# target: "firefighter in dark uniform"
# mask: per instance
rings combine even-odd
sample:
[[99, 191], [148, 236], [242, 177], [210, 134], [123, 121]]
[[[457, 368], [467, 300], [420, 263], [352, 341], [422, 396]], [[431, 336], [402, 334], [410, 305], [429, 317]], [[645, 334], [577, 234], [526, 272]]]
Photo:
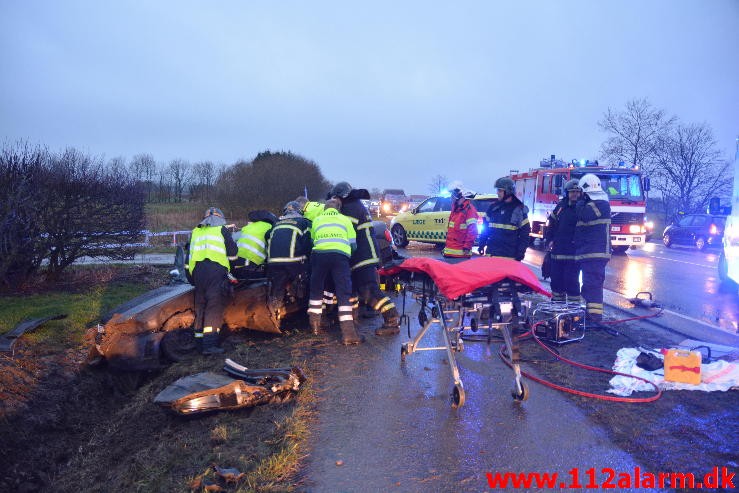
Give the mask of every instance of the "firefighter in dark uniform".
[[284, 306], [287, 286], [293, 283], [303, 275], [306, 279], [310, 271], [308, 259], [312, 248], [312, 242], [310, 234], [311, 222], [301, 215], [301, 206], [298, 202], [290, 201], [284, 207], [283, 214], [272, 229], [268, 240], [267, 257], [267, 275], [271, 283], [269, 301], [270, 310], [279, 320]]
[[383, 294], [379, 287], [378, 269], [380, 265], [379, 250], [375, 237], [371, 216], [360, 199], [370, 199], [369, 193], [364, 189], [353, 189], [348, 182], [338, 182], [328, 194], [341, 200], [341, 213], [350, 218], [356, 231], [357, 243], [357, 249], [351, 256], [352, 282], [356, 295], [353, 299], [353, 308], [358, 314], [359, 300], [381, 314], [384, 320], [383, 325], [375, 330], [375, 334], [381, 336], [399, 334], [399, 314], [393, 302]]
[[351, 282], [350, 257], [356, 249], [356, 236], [351, 220], [339, 212], [342, 203], [336, 199], [329, 199], [325, 204], [324, 212], [317, 216], [312, 222], [311, 235], [314, 244], [310, 262], [311, 266], [310, 297], [308, 312], [310, 327], [314, 333], [320, 333], [324, 286], [327, 276], [332, 278], [338, 303], [339, 323], [342, 335], [342, 341], [345, 345], [362, 343], [364, 339], [357, 333], [352, 314], [351, 296], [352, 290]]
[[196, 317], [194, 329], [197, 347], [202, 354], [216, 354], [224, 351], [219, 347], [219, 334], [223, 321], [223, 314], [231, 292], [229, 282], [230, 261], [236, 259], [237, 247], [230, 233], [225, 226], [226, 222], [222, 210], [212, 207], [207, 210], [204, 218], [192, 232], [189, 249], [188, 270], [192, 276], [194, 287], [194, 300]]
[[552, 301], [567, 301], [579, 304], [581, 302], [578, 265], [575, 259], [575, 248], [574, 237], [577, 220], [576, 209], [576, 203], [580, 199], [582, 191], [579, 186], [577, 178], [564, 183], [564, 195], [550, 215], [547, 222], [545, 236], [546, 245], [551, 253], [551, 279]]
[[505, 177], [497, 179], [495, 185], [499, 200], [490, 205], [486, 213], [486, 226], [479, 239], [478, 253], [490, 256], [511, 258], [519, 261], [523, 260], [529, 244], [530, 225], [528, 218], [528, 209], [515, 195], [515, 185], [512, 179]]
[[267, 238], [273, 226], [277, 222], [277, 218], [272, 212], [264, 210], [255, 210], [248, 213], [249, 223], [242, 228], [237, 242], [238, 250], [238, 258], [235, 270], [236, 277], [240, 279], [247, 279], [262, 278], [266, 275], [265, 270], [267, 255]]
[[582, 286], [581, 293], [586, 303], [586, 320], [593, 322], [600, 322], [603, 317], [603, 286], [605, 278], [605, 269], [611, 255], [610, 231], [611, 219], [611, 212], [607, 194], [602, 189], [600, 180], [596, 175], [588, 173], [579, 180], [579, 186], [582, 190], [583, 195], [576, 205], [576, 214], [577, 220], [574, 237], [576, 258], [579, 268], [582, 273]]

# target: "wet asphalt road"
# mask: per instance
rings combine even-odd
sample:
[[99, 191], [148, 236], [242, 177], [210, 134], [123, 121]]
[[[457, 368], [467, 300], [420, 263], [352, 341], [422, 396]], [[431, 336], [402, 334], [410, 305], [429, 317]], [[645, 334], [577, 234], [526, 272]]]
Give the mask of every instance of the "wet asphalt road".
[[[671, 311], [707, 322], [731, 333], [738, 334], [739, 314], [739, 292], [735, 289], [727, 289], [721, 285], [717, 272], [717, 263], [720, 252], [714, 248], [702, 253], [695, 249], [678, 247], [667, 248], [660, 243], [647, 243], [643, 249], [630, 250], [624, 255], [613, 255], [607, 266], [605, 288], [621, 294], [627, 298], [633, 298], [638, 292], [647, 291], [653, 294], [655, 300]], [[526, 261], [537, 266], [541, 265], [544, 252], [529, 249]]]
[[[522, 404], [512, 400], [513, 373], [496, 355], [498, 344], [466, 343], [464, 352], [456, 354], [467, 399], [465, 405], [458, 409], [451, 408], [452, 377], [445, 351], [414, 352], [401, 363], [400, 342], [408, 339], [404, 329], [400, 336], [380, 338], [371, 333], [378, 320], [361, 325], [369, 340], [361, 346], [346, 348], [337, 346], [324, 355], [318, 366], [315, 384], [321, 396], [318, 419], [310, 454], [304, 474], [306, 491], [327, 492], [399, 491], [411, 492], [489, 491], [485, 472], [557, 472], [568, 483], [571, 468], [606, 467], [628, 472], [638, 464], [625, 452], [611, 442], [602, 430], [590, 424], [586, 414], [553, 390], [539, 386], [531, 387], [530, 398]], [[438, 328], [422, 340], [424, 346], [444, 345]], [[413, 321], [416, 311], [415, 305], [410, 315]]]
[[[739, 450], [730, 434], [727, 461], [726, 454], [683, 461], [694, 435], [720, 443], [721, 420], [738, 421], [736, 392], [723, 393], [715, 402], [688, 392], [698, 403], [681, 403], [680, 392], [666, 396], [654, 404], [591, 404], [529, 381], [530, 397], [524, 404], [512, 400], [513, 373], [497, 356], [498, 343], [467, 343], [463, 352], [456, 354], [466, 395], [466, 404], [457, 410], [451, 407], [452, 376], [445, 351], [414, 352], [401, 361], [400, 343], [409, 340], [405, 325], [399, 336], [383, 338], [371, 334], [380, 318], [362, 322], [361, 329], [368, 339], [364, 345], [346, 348], [334, 343], [319, 355], [314, 384], [320, 396], [319, 412], [300, 490], [322, 492], [402, 491], [414, 492], [491, 491], [486, 473], [511, 472], [558, 473], [559, 491], [571, 481], [571, 470], [577, 467], [581, 476], [591, 467], [630, 472], [637, 466], [643, 471], [657, 471], [660, 465], [690, 464], [695, 472], [726, 464], [735, 469]], [[701, 319], [702, 310], [719, 310], [727, 323], [736, 320], [737, 294], [719, 292], [713, 255], [686, 250], [666, 251], [661, 245], [649, 245], [642, 251], [631, 251], [625, 256], [614, 257], [607, 272], [606, 288], [632, 296], [639, 291], [653, 291], [657, 300], [676, 310]], [[634, 333], [656, 343], [677, 344], [682, 338], [668, 332], [639, 327]], [[440, 253], [431, 246], [411, 243], [404, 255], [437, 257]], [[588, 354], [599, 335], [591, 334], [583, 342], [565, 347], [579, 356]], [[422, 346], [443, 346], [441, 329], [433, 325]], [[406, 298], [412, 337], [418, 330], [417, 303]], [[538, 266], [544, 253], [530, 249], [525, 262]], [[661, 430], [684, 430], [685, 436], [664, 436]], [[707, 430], [696, 415], [705, 415], [712, 427]], [[598, 364], [608, 368], [612, 362], [610, 355]], [[339, 334], [328, 334], [323, 338], [334, 342]], [[670, 416], [672, 409], [683, 409], [677, 418]], [[649, 437], [648, 445], [638, 444], [641, 436]], [[531, 486], [517, 491], [544, 491]], [[696, 293], [696, 286], [705, 287], [707, 292]], [[607, 479], [598, 473], [597, 482]]]

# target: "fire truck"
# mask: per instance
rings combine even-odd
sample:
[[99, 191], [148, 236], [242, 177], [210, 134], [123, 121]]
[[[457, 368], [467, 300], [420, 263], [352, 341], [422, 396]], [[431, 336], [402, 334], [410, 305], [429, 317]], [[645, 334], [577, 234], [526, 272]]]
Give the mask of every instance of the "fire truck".
[[624, 253], [630, 247], [634, 248], [642, 246], [646, 240], [645, 215], [646, 199], [645, 192], [649, 190], [649, 180], [637, 167], [628, 167], [622, 163], [612, 168], [599, 166], [597, 161], [577, 160], [565, 162], [552, 155], [549, 159], [542, 160], [539, 167], [521, 173], [515, 172], [510, 176], [516, 184], [516, 195], [529, 209], [529, 220], [531, 224], [531, 236], [540, 239], [544, 237], [547, 219], [562, 196], [564, 184], [571, 179], [578, 179], [589, 172], [600, 177], [603, 190], [608, 194], [612, 213], [611, 224], [611, 241], [613, 252]]

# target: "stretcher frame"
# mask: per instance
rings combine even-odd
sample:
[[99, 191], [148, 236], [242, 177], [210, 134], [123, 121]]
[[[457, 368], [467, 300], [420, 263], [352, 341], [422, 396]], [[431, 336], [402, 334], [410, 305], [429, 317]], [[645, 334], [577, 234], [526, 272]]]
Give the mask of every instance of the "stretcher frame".
[[[523, 304], [518, 296], [520, 290], [531, 290], [527, 287], [507, 279], [488, 285], [453, 299], [449, 299], [440, 294], [436, 286], [428, 275], [416, 272], [411, 274], [406, 288], [410, 286], [412, 294], [421, 304], [418, 321], [421, 328], [412, 340], [401, 345], [401, 361], [414, 352], [442, 350], [446, 350], [453, 381], [453, 387], [451, 395], [452, 407], [457, 408], [464, 405], [466, 397], [455, 354], [464, 350], [463, 332], [467, 329], [473, 329], [472, 324], [465, 324], [466, 320], [476, 320], [474, 330], [487, 329], [489, 342], [491, 330], [499, 330], [503, 337], [509, 362], [513, 372], [514, 382], [511, 394], [515, 401], [523, 402], [529, 398], [529, 390], [522, 376], [519, 363], [520, 355], [518, 343], [513, 336], [513, 331], [521, 325], [520, 316]], [[445, 346], [421, 346], [421, 342], [433, 325], [441, 328]], [[488, 323], [481, 324], [483, 309], [489, 309]], [[510, 306], [507, 321], [502, 310]], [[502, 300], [502, 295], [509, 295], [512, 300]], [[420, 291], [413, 281], [421, 283]], [[426, 315], [427, 308], [430, 312], [431, 318]], [[403, 317], [408, 319], [404, 312]]]

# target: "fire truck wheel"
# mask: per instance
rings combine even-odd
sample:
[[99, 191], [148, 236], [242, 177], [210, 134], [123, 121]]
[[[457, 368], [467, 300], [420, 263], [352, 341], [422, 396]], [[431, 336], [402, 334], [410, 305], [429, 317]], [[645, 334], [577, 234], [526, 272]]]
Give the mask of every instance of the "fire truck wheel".
[[612, 247], [613, 251], [613, 253], [620, 254], [625, 254], [629, 247], [627, 246], [619, 245], [621, 246], [614, 246]]

